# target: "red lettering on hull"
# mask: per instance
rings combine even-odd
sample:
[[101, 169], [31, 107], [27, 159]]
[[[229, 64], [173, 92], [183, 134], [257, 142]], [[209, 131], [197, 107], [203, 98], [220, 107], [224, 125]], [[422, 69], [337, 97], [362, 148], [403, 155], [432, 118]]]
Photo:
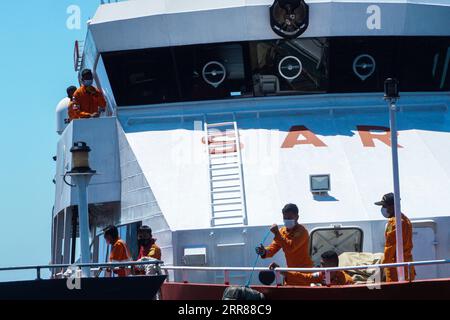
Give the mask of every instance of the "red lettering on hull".
[[[297, 125], [291, 127], [281, 147], [282, 148], [293, 148], [298, 145], [312, 145], [316, 147], [327, 147], [327, 144], [324, 142], [305, 126], [301, 125]], [[378, 140], [389, 147], [391, 146], [390, 132], [390, 128], [382, 126], [366, 125], [357, 125], [357, 130], [361, 140], [363, 147], [370, 148], [376, 147], [375, 140]], [[210, 136], [208, 139], [208, 146], [213, 146], [209, 150], [210, 154], [224, 154], [237, 152], [236, 136], [234, 131], [228, 131], [224, 132], [218, 131]], [[241, 142], [240, 149], [245, 148]], [[202, 143], [205, 144], [205, 138], [202, 138]], [[404, 146], [398, 145], [399, 149]], [[299, 139], [301, 137], [304, 139]]]
[[[225, 132], [217, 132], [208, 137], [208, 146], [213, 146], [209, 150], [209, 154], [224, 154], [237, 152], [236, 137], [234, 131], [227, 131]], [[205, 144], [205, 137], [202, 138], [202, 143]], [[243, 145], [241, 142], [240, 148], [243, 149]]]
[[[381, 126], [375, 126], [362, 125], [356, 126], [363, 145], [365, 147], [375, 147], [375, 143], [374, 140], [377, 139], [385, 144], [390, 147], [391, 145], [390, 132], [390, 128]], [[402, 148], [402, 145], [398, 145], [399, 148]], [[381, 131], [383, 133], [378, 133]]]
[[[321, 140], [305, 126], [293, 126], [290, 130], [283, 144], [282, 143], [282, 148], [292, 148], [297, 145], [301, 145], [310, 144], [314, 145], [316, 147], [327, 147], [327, 145]], [[299, 140], [300, 135], [305, 138], [303, 140]]]

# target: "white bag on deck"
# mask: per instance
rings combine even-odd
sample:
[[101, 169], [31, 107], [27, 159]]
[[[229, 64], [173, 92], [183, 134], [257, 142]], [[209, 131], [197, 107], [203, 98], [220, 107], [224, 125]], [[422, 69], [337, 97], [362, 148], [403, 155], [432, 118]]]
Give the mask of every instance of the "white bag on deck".
[[[356, 266], [371, 265], [376, 264], [380, 264], [384, 256], [384, 253], [370, 253], [364, 252], [360, 253], [356, 252], [344, 252], [339, 257], [339, 267]], [[382, 275], [382, 270], [377, 268], [371, 268], [367, 269], [349, 270], [345, 271], [353, 278], [356, 284], [367, 283], [369, 278], [374, 278], [377, 272], [381, 272], [380, 279]]]

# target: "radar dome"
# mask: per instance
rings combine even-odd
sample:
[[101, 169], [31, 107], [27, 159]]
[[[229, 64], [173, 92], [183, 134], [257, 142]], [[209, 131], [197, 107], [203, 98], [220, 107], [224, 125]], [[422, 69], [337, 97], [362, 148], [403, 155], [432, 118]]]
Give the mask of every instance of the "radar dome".
[[60, 101], [56, 108], [56, 130], [59, 135], [61, 135], [64, 131], [67, 125], [66, 120], [67, 118], [68, 120], [68, 108], [70, 101], [71, 100], [67, 97]]

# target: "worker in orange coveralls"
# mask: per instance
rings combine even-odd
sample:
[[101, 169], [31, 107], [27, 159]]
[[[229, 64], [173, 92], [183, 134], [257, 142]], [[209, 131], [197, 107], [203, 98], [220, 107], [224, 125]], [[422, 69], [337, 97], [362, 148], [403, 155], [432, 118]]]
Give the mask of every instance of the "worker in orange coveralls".
[[[344, 271], [331, 271], [330, 274], [330, 285], [350, 285], [354, 284], [353, 278]], [[331, 268], [339, 266], [339, 257], [335, 251], [330, 250], [325, 252], [321, 256], [321, 267], [326, 268]], [[320, 282], [324, 285], [326, 282], [325, 274], [321, 272], [320, 277]]]
[[[266, 248], [262, 244], [255, 250], [263, 259], [273, 257], [282, 248], [286, 259], [287, 267], [292, 268], [313, 268], [313, 263], [309, 254], [309, 234], [306, 228], [298, 223], [299, 215], [298, 207], [294, 204], [288, 204], [282, 209], [284, 223], [285, 227], [279, 229], [275, 223], [270, 229], [274, 236], [274, 241]], [[300, 286], [305, 285], [309, 286], [312, 282], [317, 282], [306, 273], [292, 272], [284, 273], [286, 285], [296, 285]], [[273, 262], [269, 268], [273, 269], [279, 266]]]
[[[110, 252], [109, 262], [122, 262], [133, 261], [129, 250], [125, 242], [121, 239], [120, 239], [117, 227], [113, 226], [108, 226], [104, 231], [104, 237], [107, 244], [112, 246], [111, 253]], [[113, 272], [120, 277], [124, 277], [130, 274], [130, 268], [121, 268], [120, 270], [116, 270]], [[111, 272], [108, 270], [107, 274]]]
[[[148, 226], [144, 226], [139, 227], [138, 234], [138, 238], [139, 250], [138, 261], [142, 261], [146, 258], [152, 258], [160, 261], [162, 256], [160, 247], [156, 244], [156, 240], [152, 234], [152, 229]], [[134, 274], [139, 275], [145, 275], [145, 266], [136, 266], [134, 269]]]
[[77, 89], [73, 96], [72, 101], [69, 106], [69, 122], [75, 119], [90, 118], [95, 118], [99, 117], [101, 112], [104, 112], [106, 105], [106, 101], [102, 93], [98, 89], [93, 86], [93, 75], [91, 70], [86, 69], [82, 71], [81, 78], [81, 87]]
[[138, 233], [139, 253], [138, 260], [145, 257], [149, 257], [157, 260], [161, 260], [161, 251], [160, 247], [156, 245], [156, 239], [153, 238], [152, 233], [152, 229], [149, 227], [144, 225], [139, 228]]
[[[295, 281], [305, 284], [327, 285], [325, 272], [306, 273], [298, 272], [291, 272], [295, 277]], [[341, 286], [346, 285], [350, 285], [354, 284], [352, 277], [344, 271], [330, 271], [330, 285], [337, 285]], [[331, 268], [339, 266], [339, 258], [335, 251], [330, 250], [330, 251], [325, 252], [321, 255], [321, 259], [320, 266], [323, 268]], [[280, 267], [274, 263], [272, 266], [274, 268]], [[282, 274], [286, 274], [283, 271]]]
[[[388, 222], [385, 233], [386, 242], [385, 243], [383, 264], [392, 263], [396, 263], [396, 221], [395, 217], [394, 194], [390, 193], [384, 195], [381, 201], [375, 203], [375, 205], [382, 206], [381, 212], [384, 217], [388, 219]], [[401, 215], [402, 225], [403, 246], [404, 262], [409, 262], [413, 261], [412, 252], [413, 247], [412, 234], [412, 225], [409, 219], [403, 214]], [[384, 272], [386, 276], [386, 282], [394, 282], [398, 281], [397, 268], [384, 268]], [[412, 266], [411, 271], [411, 280], [414, 280], [415, 276], [415, 270]], [[405, 280], [409, 280], [408, 272], [408, 268], [405, 266]]]

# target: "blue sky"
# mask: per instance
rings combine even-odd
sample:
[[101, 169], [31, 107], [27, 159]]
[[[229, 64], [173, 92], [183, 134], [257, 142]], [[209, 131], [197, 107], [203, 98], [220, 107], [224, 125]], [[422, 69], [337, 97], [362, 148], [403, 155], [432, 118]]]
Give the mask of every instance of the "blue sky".
[[[0, 1], [0, 38], [2, 42], [0, 52], [0, 69], [3, 73], [0, 78], [1, 108], [0, 127], [2, 156], [0, 158], [0, 266], [36, 264], [47, 264], [50, 260], [51, 214], [54, 196], [54, 186], [52, 182], [55, 165], [52, 158], [55, 154], [58, 137], [55, 131], [55, 116], [54, 111], [58, 102], [65, 96], [65, 89], [72, 84], [76, 84], [76, 74], [73, 69], [73, 48], [75, 40], [83, 40], [86, 33], [86, 22], [95, 12], [100, 0], [28, 0], [26, 1]], [[81, 10], [81, 29], [69, 30], [65, 24], [68, 18], [67, 9], [70, 5], [78, 5]], [[12, 274], [0, 274], [0, 280], [11, 279], [19, 276]]]

